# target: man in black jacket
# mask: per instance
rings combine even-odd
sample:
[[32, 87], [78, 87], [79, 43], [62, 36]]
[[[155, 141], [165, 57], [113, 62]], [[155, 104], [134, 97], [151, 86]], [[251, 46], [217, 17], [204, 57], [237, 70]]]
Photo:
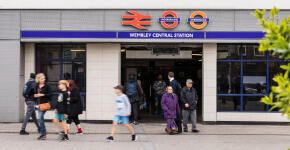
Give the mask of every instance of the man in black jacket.
[[36, 104], [35, 100], [33, 96], [34, 95], [35, 79], [35, 74], [33, 73], [30, 74], [30, 79], [27, 81], [23, 90], [23, 97], [25, 98], [25, 102], [27, 106], [27, 108], [25, 118], [23, 121], [23, 123], [20, 131], [20, 135], [28, 135], [29, 133], [25, 131], [27, 124], [28, 123], [30, 118], [32, 118], [39, 132], [39, 125], [37, 121], [35, 110], [35, 106]]
[[197, 120], [196, 112], [198, 97], [196, 90], [193, 86], [193, 82], [191, 79], [187, 79], [186, 84], [186, 85], [181, 91], [181, 100], [183, 104], [183, 122], [184, 132], [188, 132], [188, 128], [187, 126], [189, 118], [190, 117], [192, 125], [192, 132], [199, 132], [196, 128], [196, 118]]

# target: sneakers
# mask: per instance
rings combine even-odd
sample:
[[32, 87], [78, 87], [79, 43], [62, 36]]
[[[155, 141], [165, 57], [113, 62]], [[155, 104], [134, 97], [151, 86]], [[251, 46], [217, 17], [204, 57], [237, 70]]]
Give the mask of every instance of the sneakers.
[[82, 128], [78, 128], [77, 131], [78, 129], [77, 134], [83, 134], [83, 132]]
[[18, 134], [23, 135], [29, 135], [29, 133], [24, 130], [20, 130], [20, 133]]
[[193, 134], [194, 133], [198, 133], [200, 131], [196, 129], [192, 129]]
[[63, 134], [62, 139], [61, 137], [61, 141], [69, 141], [68, 135], [67, 134]]
[[36, 139], [39, 140], [46, 140], [46, 135], [41, 135]]
[[[106, 138], [106, 141], [109, 142], [113, 142], [114, 141], [114, 137], [112, 136], [110, 136]], [[132, 141], [137, 141], [138, 140], [138, 136], [135, 134], [134, 134], [130, 137], [132, 137], [131, 140]]]
[[137, 141], [138, 140], [138, 136], [135, 134], [133, 134], [132, 137], [131, 141], [132, 140], [133, 141]]
[[133, 121], [132, 124], [137, 125], [140, 123], [136, 121]]
[[113, 142], [114, 140], [113, 136], [110, 136], [106, 138], [106, 141], [109, 142]]

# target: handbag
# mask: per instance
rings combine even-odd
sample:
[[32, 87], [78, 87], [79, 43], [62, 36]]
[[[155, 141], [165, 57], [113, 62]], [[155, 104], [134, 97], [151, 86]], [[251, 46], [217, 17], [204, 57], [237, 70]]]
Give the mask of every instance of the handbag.
[[42, 112], [47, 111], [51, 109], [51, 107], [50, 103], [42, 103], [44, 104], [39, 104], [39, 110]]
[[[47, 111], [51, 109], [51, 104], [49, 102], [40, 104], [40, 98], [37, 98], [37, 99], [39, 106], [39, 110], [42, 112]], [[40, 89], [38, 89], [38, 93], [40, 93]]]

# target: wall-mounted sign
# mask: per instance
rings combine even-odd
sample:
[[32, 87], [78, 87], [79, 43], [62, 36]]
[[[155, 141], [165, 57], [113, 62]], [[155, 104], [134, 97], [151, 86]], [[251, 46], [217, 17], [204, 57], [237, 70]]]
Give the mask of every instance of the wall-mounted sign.
[[[144, 30], [148, 29], [144, 26], [150, 26], [151, 24], [151, 18], [153, 18], [149, 15], [145, 15], [138, 12], [136, 11], [130, 10], [127, 12], [128, 14], [122, 16], [122, 23], [123, 25], [132, 26], [138, 29]], [[166, 29], [172, 29], [176, 28], [181, 21], [181, 20], [175, 12], [169, 10], [162, 13], [161, 16], [158, 21], [159, 21], [162, 27]], [[190, 16], [189, 18], [185, 18], [192, 28], [199, 30], [205, 28], [209, 21], [206, 14], [202, 11], [194, 11]]]
[[180, 17], [179, 19], [177, 15], [174, 11], [166, 11], [162, 13], [161, 18], [159, 18], [159, 21], [162, 27], [164, 27], [166, 29], [172, 29], [176, 28], [180, 21]]
[[200, 11], [195, 11], [195, 13], [194, 11], [188, 19], [189, 24], [195, 29], [199, 30], [205, 28], [209, 21], [209, 20], [204, 12]]
[[149, 15], [144, 15], [136, 11], [131, 10], [127, 12], [130, 14], [124, 15], [122, 17], [123, 21], [122, 22], [123, 25], [129, 25], [134, 27], [138, 29], [143, 29], [141, 30], [148, 29], [144, 26], [148, 26], [151, 25], [151, 16]]

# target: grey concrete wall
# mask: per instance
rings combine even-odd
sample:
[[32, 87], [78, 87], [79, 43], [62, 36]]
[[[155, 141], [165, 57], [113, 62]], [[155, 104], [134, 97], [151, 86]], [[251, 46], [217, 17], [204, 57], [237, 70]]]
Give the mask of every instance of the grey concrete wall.
[[[121, 24], [121, 20], [122, 15], [126, 14], [126, 10], [21, 10], [21, 30], [83, 30], [118, 31], [132, 31], [137, 29], [130, 26], [124, 26]], [[257, 23], [257, 19], [250, 14], [254, 11], [252, 10], [203, 10], [207, 15], [210, 20], [208, 26], [201, 31], [261, 31], [261, 29]], [[144, 14], [148, 14], [152, 16], [152, 25], [148, 27], [148, 30], [155, 31], [164, 30], [158, 21], [158, 19], [165, 10], [139, 10], [137, 11]], [[186, 20], [194, 10], [176, 10], [177, 15], [181, 18], [181, 22], [178, 27], [169, 31], [191, 31], [195, 30], [186, 22]], [[290, 12], [290, 11], [282, 11], [279, 18], [286, 17]]]
[[23, 114], [23, 100], [21, 103], [20, 90], [22, 74], [20, 73], [24, 71], [20, 69], [21, 60], [20, 35], [20, 11], [6, 10], [0, 10], [0, 54], [1, 52], [0, 59], [0, 99], [0, 122], [18, 122], [22, 118], [20, 114]]
[[1, 76], [0, 81], [0, 122], [15, 122], [19, 121], [21, 117], [20, 116], [20, 106], [22, 105], [20, 99], [21, 99], [20, 94], [20, 44], [19, 40], [0, 40], [0, 53], [1, 51], [0, 60], [0, 72]]

